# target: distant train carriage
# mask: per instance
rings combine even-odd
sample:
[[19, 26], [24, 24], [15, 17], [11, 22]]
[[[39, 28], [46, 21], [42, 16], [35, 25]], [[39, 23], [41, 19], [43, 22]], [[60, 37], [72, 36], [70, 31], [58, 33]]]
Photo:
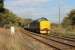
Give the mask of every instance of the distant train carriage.
[[30, 24], [29, 24], [27, 29], [29, 29], [31, 31], [43, 34], [50, 33], [51, 27], [51, 23], [52, 22], [48, 21], [49, 20], [45, 18], [42, 18], [38, 19], [34, 21]]

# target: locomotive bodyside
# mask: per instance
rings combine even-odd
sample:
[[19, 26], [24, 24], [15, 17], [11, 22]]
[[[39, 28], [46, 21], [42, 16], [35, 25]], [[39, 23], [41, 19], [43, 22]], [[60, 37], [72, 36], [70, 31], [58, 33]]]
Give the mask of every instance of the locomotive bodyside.
[[39, 30], [40, 32], [39, 23], [36, 19], [35, 21], [34, 21], [31, 23], [29, 28], [30, 30], [31, 31], [40, 33]]

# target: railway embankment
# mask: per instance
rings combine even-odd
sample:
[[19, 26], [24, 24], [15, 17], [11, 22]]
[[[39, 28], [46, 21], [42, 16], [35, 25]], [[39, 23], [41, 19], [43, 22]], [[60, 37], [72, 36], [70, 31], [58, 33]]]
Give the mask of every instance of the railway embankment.
[[53, 48], [46, 45], [30, 37], [26, 35], [19, 31], [21, 30], [17, 29], [15, 33], [13, 34], [10, 33], [10, 29], [0, 28], [0, 50], [56, 50], [54, 49]]

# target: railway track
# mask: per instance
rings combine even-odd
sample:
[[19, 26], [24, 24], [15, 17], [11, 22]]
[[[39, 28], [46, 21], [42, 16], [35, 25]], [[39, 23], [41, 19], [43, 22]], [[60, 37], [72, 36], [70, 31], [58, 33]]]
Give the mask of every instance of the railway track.
[[26, 31], [27, 32], [23, 31], [21, 32], [26, 33], [28, 34], [25, 34], [43, 43], [56, 49], [57, 50], [75, 50], [75, 46], [74, 42], [69, 41], [65, 40], [63, 40], [56, 38], [56, 39], [52, 37], [48, 37], [43, 35], [36, 34], [32, 32]]
[[57, 35], [50, 35], [53, 37], [63, 39], [75, 42], [75, 38], [71, 37], [61, 37]]
[[47, 39], [58, 42], [69, 46], [75, 47], [75, 42], [71, 40], [62, 38], [56, 37], [52, 37], [43, 35], [35, 34], [36, 35]]
[[65, 37], [53, 36], [51, 37], [53, 37], [62, 39], [70, 41], [75, 42], [75, 38]]
[[[22, 30], [21, 32], [30, 37], [31, 37], [36, 40], [46, 45], [51, 47], [52, 48], [54, 49], [52, 50], [60, 50], [60, 49], [50, 45], [46, 42], [43, 41], [39, 39], [36, 38], [38, 37], [35, 37], [32, 35], [31, 34], [28, 30], [27, 32]], [[27, 33], [28, 33], [28, 34], [27, 35]]]
[[43, 37], [41, 34], [42, 37], [52, 40], [63, 43], [63, 44], [67, 44], [67, 45], [75, 47], [75, 42], [69, 39], [62, 38], [56, 37], [52, 37], [43, 35]]

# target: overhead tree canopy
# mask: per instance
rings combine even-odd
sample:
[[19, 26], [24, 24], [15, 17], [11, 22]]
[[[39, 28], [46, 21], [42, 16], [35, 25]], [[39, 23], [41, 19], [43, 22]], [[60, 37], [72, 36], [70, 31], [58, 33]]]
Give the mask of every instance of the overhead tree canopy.
[[0, 0], [0, 12], [3, 12], [4, 10], [4, 0]]

